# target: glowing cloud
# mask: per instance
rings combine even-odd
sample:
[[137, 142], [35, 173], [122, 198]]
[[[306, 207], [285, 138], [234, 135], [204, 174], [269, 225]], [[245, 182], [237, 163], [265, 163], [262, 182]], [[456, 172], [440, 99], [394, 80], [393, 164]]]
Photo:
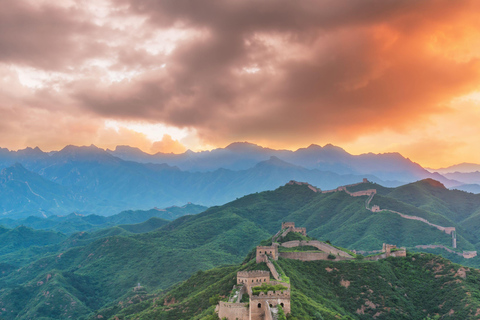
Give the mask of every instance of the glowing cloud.
[[[95, 144], [105, 147], [115, 144], [134, 144], [146, 151], [198, 149], [247, 140], [272, 147], [295, 148], [313, 143], [324, 144], [329, 142], [345, 146], [350, 152], [383, 151], [401, 151], [413, 159], [432, 166], [462, 161], [480, 161], [477, 149], [479, 135], [477, 98], [471, 95], [480, 85], [480, 24], [477, 14], [480, 4], [472, 0], [383, 1], [311, 0], [292, 1], [280, 0], [208, 1], [167, 0], [35, 1], [3, 1], [0, 13], [0, 129], [0, 145], [14, 149], [36, 144], [45, 149], [61, 147], [66, 144]], [[468, 101], [458, 102], [467, 95]]]

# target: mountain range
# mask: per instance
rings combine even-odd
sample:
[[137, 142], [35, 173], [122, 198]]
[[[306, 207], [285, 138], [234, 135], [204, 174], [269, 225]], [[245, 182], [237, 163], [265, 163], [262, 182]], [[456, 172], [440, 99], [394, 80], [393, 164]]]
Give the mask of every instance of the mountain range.
[[67, 215], [71, 213], [110, 215], [125, 210], [147, 210], [153, 207], [164, 207], [191, 202], [206, 206], [219, 205], [251, 193], [272, 189], [291, 180], [307, 181], [322, 189], [331, 189], [339, 185], [353, 183], [365, 178], [385, 186], [393, 187], [427, 178], [438, 180], [448, 187], [477, 193], [480, 189], [477, 173], [433, 173], [397, 153], [351, 155], [341, 148], [331, 145], [322, 147], [314, 145], [294, 151], [269, 149], [245, 142], [232, 144], [224, 148], [199, 152], [188, 151], [182, 154], [147, 154], [138, 149], [122, 145], [113, 150], [104, 150], [94, 146], [84, 147], [68, 146], [59, 151], [45, 153], [38, 148], [15, 151], [0, 148], [0, 211], [7, 218], [25, 218], [31, 215], [47, 217], [53, 215]]
[[[220, 206], [212, 207], [198, 214], [183, 215], [171, 222], [154, 217], [139, 224], [119, 225], [68, 234], [45, 230], [35, 230], [21, 225], [10, 228], [0, 227], [0, 317], [7, 319], [66, 319], [73, 316], [78, 319], [98, 319], [99, 315], [113, 319], [148, 318], [177, 319], [179, 314], [185, 314], [185, 319], [201, 319], [213, 310], [208, 303], [210, 296], [230, 291], [236, 269], [247, 267], [256, 246], [277, 232], [282, 221], [294, 221], [298, 227], [306, 227], [309, 235], [349, 249], [368, 251], [380, 250], [384, 242], [406, 247], [410, 253], [406, 260], [333, 265], [322, 262], [299, 266], [293, 262], [279, 262], [291, 275], [295, 289], [293, 297], [297, 318], [309, 319], [315, 310], [331, 310], [321, 315], [342, 315], [348, 319], [367, 319], [355, 313], [360, 292], [376, 292], [371, 298], [385, 311], [398, 304], [398, 319], [422, 319], [422, 309], [427, 310], [425, 316], [450, 312], [437, 309], [446, 297], [440, 287], [450, 285], [462, 297], [476, 292], [477, 272], [470, 268], [466, 282], [456, 282], [454, 274], [461, 267], [437, 256], [412, 253], [418, 250], [439, 253], [455, 262], [472, 267], [480, 267], [480, 257], [466, 259], [461, 256], [462, 251], [471, 251], [480, 249], [480, 196], [456, 190], [450, 190], [437, 181], [427, 179], [395, 188], [384, 187], [369, 181], [345, 188], [351, 193], [376, 188], [376, 192], [368, 206], [378, 205], [387, 211], [373, 212], [365, 208], [369, 195], [353, 196], [343, 190], [325, 193], [308, 184], [291, 182], [274, 190], [250, 194]], [[406, 219], [396, 212], [421, 218], [437, 225], [457, 228], [457, 248], [452, 248], [452, 236], [419, 219]], [[330, 295], [322, 295], [308, 285], [308, 279], [330, 284], [323, 289], [338, 293], [338, 299]], [[370, 278], [377, 274], [389, 281], [366, 288], [357, 278]], [[447, 305], [456, 312], [455, 320], [466, 315], [460, 302], [456, 298]], [[112, 219], [122, 224], [125, 216], [149, 217], [146, 212], [121, 213]], [[341, 270], [336, 281], [330, 283], [327, 273], [316, 273], [327, 268]], [[80, 230], [83, 219], [52, 217], [41, 221], [66, 219]], [[351, 293], [338, 286], [341, 277], [353, 283]], [[409, 291], [429, 294], [421, 300]], [[419, 250], [418, 245], [441, 246]], [[92, 216], [91, 220], [109, 220], [104, 217]], [[207, 272], [200, 271], [233, 264]], [[382, 300], [382, 296], [392, 299], [391, 303]], [[142, 291], [136, 291], [139, 283]]]

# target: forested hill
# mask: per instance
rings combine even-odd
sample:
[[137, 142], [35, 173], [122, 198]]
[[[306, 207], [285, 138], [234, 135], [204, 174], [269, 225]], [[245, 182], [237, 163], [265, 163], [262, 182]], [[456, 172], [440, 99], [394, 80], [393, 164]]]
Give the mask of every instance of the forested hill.
[[[117, 303], [130, 293], [139, 282], [147, 292], [158, 292], [186, 279], [199, 270], [207, 270], [221, 265], [240, 263], [248, 252], [263, 240], [276, 233], [282, 221], [294, 221], [298, 227], [306, 227], [309, 235], [351, 249], [368, 251], [381, 249], [383, 242], [407, 247], [409, 251], [415, 250], [416, 245], [439, 244], [451, 249], [451, 236], [421, 221], [402, 218], [396, 213], [387, 211], [375, 212], [366, 209], [367, 196], [355, 197], [344, 191], [324, 193], [309, 185], [292, 183], [275, 190], [251, 194], [221, 206], [213, 207], [199, 214], [183, 216], [173, 221], [158, 224], [154, 221], [144, 226], [122, 226], [91, 232], [75, 233], [68, 238], [45, 234], [56, 243], [40, 247], [19, 248], [14, 252], [6, 250], [4, 255], [0, 255], [0, 307], [9, 311], [0, 315], [6, 319], [27, 319], [45, 317], [55, 313], [56, 318], [66, 318], [73, 315], [86, 317], [111, 303]], [[422, 217], [438, 225], [457, 228], [457, 251], [475, 250], [478, 243], [476, 233], [459, 225], [449, 212], [434, 212], [436, 198], [427, 196], [410, 205], [396, 193], [405, 194], [412, 188], [424, 191], [442, 189], [439, 199], [449, 203], [449, 196], [457, 193], [423, 182], [391, 190], [367, 183], [347, 188], [349, 192], [374, 188], [378, 190], [370, 205], [379, 204], [382, 208], [400, 211], [406, 214]], [[478, 266], [478, 257], [467, 259], [441, 249], [436, 250], [465, 265]], [[423, 201], [430, 205], [430, 209], [422, 205]], [[473, 197], [470, 201], [478, 201]]]
[[465, 182], [448, 179], [437, 173], [432, 173], [398, 154], [368, 154], [355, 156], [338, 147], [330, 146], [312, 146], [292, 152], [271, 150], [248, 144], [241, 143], [209, 152], [197, 153], [187, 152], [182, 155], [139, 156], [138, 152], [122, 147], [119, 152], [107, 151], [94, 146], [86, 147], [68, 146], [57, 152], [45, 153], [38, 149], [29, 149], [16, 151], [0, 150], [0, 211], [4, 216], [15, 219], [31, 216], [67, 215], [73, 212], [85, 214], [111, 215], [124, 210], [144, 210], [154, 207], [163, 207], [191, 202], [208, 206], [219, 205], [251, 193], [271, 190], [292, 180], [306, 181], [322, 189], [329, 189], [359, 181], [364, 177], [386, 186], [395, 186], [425, 178], [435, 178], [450, 187], [460, 188]]
[[[302, 261], [280, 258], [277, 262], [277, 267], [281, 272], [289, 277], [291, 288], [291, 313], [286, 319], [293, 320], [334, 320], [375, 319], [416, 320], [449, 319], [468, 320], [478, 319], [480, 307], [480, 271], [472, 268], [466, 268], [433, 254], [415, 253], [408, 253], [406, 258], [390, 258], [374, 262], [356, 259], [348, 261]], [[246, 270], [269, 270], [264, 263], [256, 264], [254, 256], [251, 260], [246, 259], [244, 264], [217, 268], [206, 271], [199, 271], [186, 281], [165, 292], [148, 292], [142, 288], [99, 310], [90, 316], [91, 320], [101, 317], [109, 319], [152, 319], [175, 320], [179, 319], [212, 320], [219, 320], [215, 312], [216, 303], [221, 299], [227, 299], [236, 281], [236, 272]]]

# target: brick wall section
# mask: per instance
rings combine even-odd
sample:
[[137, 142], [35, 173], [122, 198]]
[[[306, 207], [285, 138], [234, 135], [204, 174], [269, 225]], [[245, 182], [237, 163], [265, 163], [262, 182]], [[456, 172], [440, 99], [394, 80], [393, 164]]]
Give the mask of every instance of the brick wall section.
[[281, 230], [282, 229], [293, 228], [295, 227], [295, 223], [293, 222], [282, 222]]
[[434, 249], [438, 248], [443, 249], [451, 253], [453, 253], [463, 257], [466, 259], [469, 259], [474, 257], [477, 256], [477, 251], [463, 251], [463, 253], [457, 252], [449, 248], [442, 245], [417, 245], [416, 248], [425, 249]]
[[[279, 256], [283, 258], [303, 261], [305, 261], [329, 260], [328, 257], [329, 253], [323, 252], [281, 252]], [[334, 260], [331, 261], [347, 260], [351, 260], [352, 258], [350, 257], [348, 258], [340, 256], [335, 256]]]
[[[264, 308], [266, 304], [274, 306], [281, 304], [283, 304], [283, 308], [285, 312], [285, 314], [289, 314], [291, 312], [290, 303], [290, 291], [278, 292], [274, 292], [270, 291], [266, 294], [262, 292], [257, 296], [252, 295], [250, 298], [250, 305], [251, 315], [255, 313], [256, 314], [260, 313], [260, 309]], [[260, 308], [259, 309], [258, 304], [261, 304]], [[253, 317], [251, 320], [255, 320]]]
[[269, 283], [270, 281], [270, 273], [267, 271], [260, 270], [256, 270], [254, 271], [241, 271], [237, 272], [237, 284], [242, 284], [248, 287], [261, 285], [263, 283]]
[[319, 192], [322, 190], [320, 189], [315, 187], [306, 182], [298, 182], [294, 180], [290, 180], [286, 185], [305, 185], [314, 192]]
[[332, 246], [317, 240], [307, 241], [301, 241], [296, 240], [287, 242], [281, 244], [281, 246], [289, 248], [301, 246], [312, 246], [324, 252], [347, 258], [352, 258], [349, 254]]
[[281, 235], [282, 231], [283, 230], [279, 230], [272, 238], [272, 242], [276, 242], [278, 237]]
[[382, 249], [383, 253], [378, 255], [369, 257], [365, 257], [366, 260], [371, 260], [376, 261], [380, 259], [384, 259], [390, 257], [406, 257], [406, 250], [405, 248], [401, 248], [398, 250], [391, 251], [398, 248], [394, 245], [386, 244], [384, 242]]
[[228, 319], [249, 320], [249, 308], [247, 308], [247, 303], [234, 303], [222, 302], [222, 300], [219, 304], [219, 310], [218, 314], [220, 319], [222, 319], [225, 317]]
[[369, 257], [365, 257], [365, 260], [369, 260], [376, 261], [380, 259], [384, 259], [387, 258], [387, 254], [385, 253], [378, 255]]
[[271, 309], [268, 303], [265, 306], [265, 314], [263, 320], [273, 320], [273, 318], [272, 314]]
[[399, 251], [395, 251], [390, 253], [390, 256], [395, 257], [406, 257], [406, 250], [401, 250]]
[[349, 192], [349, 191], [345, 189], [345, 192], [349, 194], [349, 195], [354, 197], [365, 196], [371, 196], [372, 194], [376, 194], [376, 189], [371, 189], [354, 192]]
[[280, 276], [278, 272], [277, 272], [275, 267], [273, 263], [268, 259], [265, 261], [268, 267], [269, 268], [272, 275], [276, 280], [280, 280]]

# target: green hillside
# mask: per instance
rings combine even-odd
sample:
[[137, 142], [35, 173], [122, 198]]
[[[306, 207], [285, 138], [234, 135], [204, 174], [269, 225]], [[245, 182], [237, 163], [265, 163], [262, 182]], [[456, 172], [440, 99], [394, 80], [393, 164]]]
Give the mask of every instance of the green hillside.
[[[280, 258], [277, 265], [289, 276], [291, 285], [291, 314], [287, 319], [406, 319], [475, 319], [480, 306], [480, 270], [464, 268], [438, 256], [430, 254], [409, 254], [404, 258], [391, 258], [377, 262], [354, 260], [346, 262], [318, 261], [305, 262]], [[128, 295], [93, 314], [90, 319], [95, 319], [101, 316], [107, 319], [200, 319], [205, 320], [218, 319], [214, 311], [218, 298], [226, 297], [236, 282], [236, 271], [266, 268], [263, 264], [257, 265], [254, 260], [242, 265], [216, 268], [208, 271], [199, 271], [186, 281], [165, 292], [143, 293], [137, 294], [133, 291]]]
[[129, 232], [136, 233], [144, 233], [152, 231], [161, 227], [169, 223], [169, 221], [164, 219], [154, 217], [144, 222], [136, 224], [132, 224], [120, 225], [117, 227], [124, 229]]
[[74, 213], [64, 216], [53, 215], [48, 217], [40, 217], [32, 216], [22, 219], [15, 220], [10, 218], [4, 218], [0, 219], [0, 225], [9, 228], [14, 228], [18, 226], [26, 226], [34, 229], [49, 230], [70, 234], [83, 231], [91, 231], [111, 227], [118, 225], [135, 224], [144, 222], [154, 217], [170, 221], [182, 216], [196, 214], [205, 211], [207, 207], [190, 203], [180, 207], [174, 206], [163, 209], [156, 208], [148, 210], [128, 210], [107, 217], [93, 214], [85, 215]]
[[[219, 207], [213, 207], [199, 214], [183, 216], [171, 222], [154, 219], [139, 225], [125, 225], [89, 232], [76, 233], [57, 243], [28, 247], [0, 256], [0, 309], [4, 308], [9, 311], [0, 316], [6, 319], [25, 319], [47, 317], [54, 312], [60, 318], [67, 318], [74, 315], [78, 318], [89, 316], [97, 310], [113, 304], [117, 306], [126, 297], [135, 300], [131, 295], [158, 295], [173, 285], [185, 280], [200, 270], [206, 270], [223, 265], [238, 264], [263, 239], [267, 239], [277, 232], [282, 221], [294, 221], [298, 227], [306, 227], [310, 236], [331, 242], [349, 249], [364, 250], [380, 250], [384, 242], [408, 247], [411, 252], [417, 244], [438, 244], [450, 247], [452, 237], [420, 221], [404, 219], [397, 214], [388, 211], [374, 212], [364, 209], [367, 196], [353, 197], [344, 192], [325, 193], [315, 192], [307, 185], [288, 184], [273, 191], [263, 192], [249, 195]], [[383, 207], [416, 215], [443, 225], [457, 227], [458, 251], [475, 249], [477, 234], [462, 228], [446, 215], [433, 212], [388, 196], [394, 189], [384, 189], [373, 198], [372, 205], [377, 201]], [[466, 260], [458, 255], [439, 249], [431, 249], [465, 265], [480, 266], [480, 258]], [[333, 300], [332, 307], [326, 306], [330, 313], [347, 315], [352, 312]], [[413, 307], [405, 308], [398, 312], [418, 315]], [[142, 288], [138, 291], [133, 291], [139, 282]], [[0, 235], [10, 231], [0, 228]], [[285, 269], [296, 267], [285, 264]], [[47, 292], [58, 292], [52, 297]], [[356, 188], [368, 187], [367, 183]], [[91, 292], [95, 292], [93, 301]], [[146, 298], [137, 298], [145, 302]]]
[[[394, 188], [386, 188], [378, 184], [372, 183], [361, 184], [347, 189], [352, 192], [369, 189], [377, 189], [377, 195], [371, 204], [379, 204], [382, 208], [387, 207], [393, 210], [402, 211], [409, 211], [413, 215], [422, 216], [428, 211], [433, 223], [445, 224], [447, 220], [470, 233], [476, 233], [480, 228], [480, 194], [474, 194], [458, 190], [449, 190], [442, 184], [437, 181], [430, 179], [426, 179]], [[412, 207], [418, 208], [418, 211], [413, 208]], [[407, 205], [409, 208], [405, 209]]]
[[[147, 290], [165, 289], [185, 279], [198, 270], [205, 270], [219, 265], [240, 262], [245, 254], [258, 242], [269, 235], [253, 223], [226, 210], [212, 214], [204, 214], [183, 217], [153, 232], [129, 236], [112, 236], [99, 239], [83, 246], [74, 247], [60, 253], [44, 257], [15, 271], [10, 272], [7, 276], [0, 278], [0, 309], [5, 308], [9, 313], [0, 315], [6, 319], [30, 319], [32, 310], [36, 310], [35, 317], [47, 317], [52, 313], [65, 318], [74, 314], [78, 316], [86, 315], [101, 306], [109, 303], [130, 292], [138, 283], [142, 283]], [[99, 294], [94, 305], [89, 305], [90, 289]], [[61, 303], [58, 294], [52, 297], [43, 293], [47, 291], [52, 292], [61, 292]], [[52, 307], [45, 309], [32, 306], [41, 303]], [[66, 305], [75, 301], [75, 309], [65, 309]], [[81, 236], [71, 242], [90, 241]], [[76, 282], [90, 284], [86, 286], [75, 287]], [[16, 294], [27, 290], [30, 294]], [[63, 279], [51, 283], [52, 279]], [[73, 275], [65, 278], [65, 274]]]
[[22, 226], [12, 229], [0, 228], [0, 256], [7, 254], [26, 248], [34, 246], [46, 246], [58, 243], [66, 239], [66, 236], [60, 233], [48, 231], [35, 230]]

